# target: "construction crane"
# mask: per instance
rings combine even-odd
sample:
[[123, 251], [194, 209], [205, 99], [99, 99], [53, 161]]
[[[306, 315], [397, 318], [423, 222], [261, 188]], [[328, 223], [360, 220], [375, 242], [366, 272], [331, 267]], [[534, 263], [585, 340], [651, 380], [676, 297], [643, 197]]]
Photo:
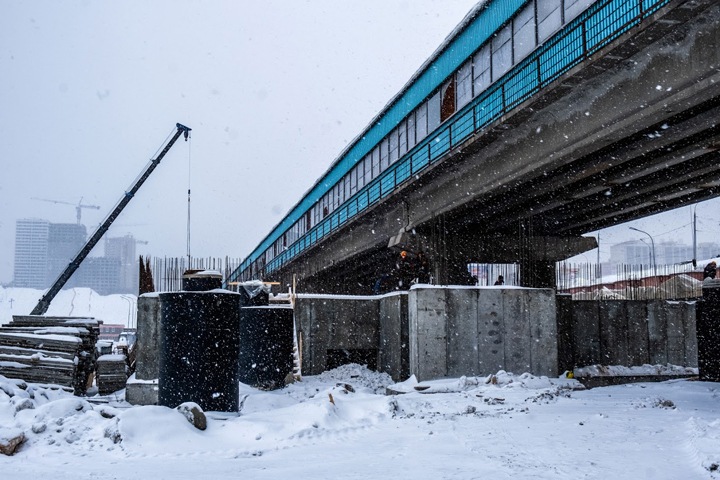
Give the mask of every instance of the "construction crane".
[[128, 191], [123, 194], [115, 207], [57, 279], [41, 299], [32, 311], [30, 315], [44, 315], [48, 310], [50, 303], [106, 232], [114, 221], [133, 197], [182, 134], [187, 142], [191, 129], [177, 122], [176, 131], [156, 158], [150, 161]]
[[73, 205], [76, 209], [77, 224], [81, 224], [81, 213], [83, 208], [86, 208], [98, 210], [102, 207], [95, 205], [88, 205], [82, 203], [82, 196], [77, 204], [69, 202], [42, 198], [32, 197], [32, 199], [36, 200], [49, 202], [57, 204]]

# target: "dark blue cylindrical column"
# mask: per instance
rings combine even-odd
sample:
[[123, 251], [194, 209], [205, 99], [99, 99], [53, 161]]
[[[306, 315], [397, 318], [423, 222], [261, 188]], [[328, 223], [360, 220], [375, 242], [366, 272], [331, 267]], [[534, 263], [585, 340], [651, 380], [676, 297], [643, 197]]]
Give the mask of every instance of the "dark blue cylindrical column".
[[240, 296], [231, 292], [180, 292], [160, 294], [161, 323], [160, 328], [159, 381], [158, 404], [173, 408], [187, 401], [198, 403], [204, 410], [233, 412], [238, 410], [238, 379]]
[[258, 306], [241, 308], [240, 330], [239, 377], [241, 382], [258, 388], [269, 389], [282, 388], [285, 384], [285, 379], [293, 368], [293, 324], [293, 309], [289, 306]]
[[705, 280], [702, 287], [703, 298], [697, 302], [696, 315], [696, 323], [699, 376], [700, 380], [720, 382], [720, 280]]
[[182, 277], [182, 291], [207, 291], [215, 289], [220, 289], [222, 286], [222, 276], [221, 272], [202, 270], [186, 270]]

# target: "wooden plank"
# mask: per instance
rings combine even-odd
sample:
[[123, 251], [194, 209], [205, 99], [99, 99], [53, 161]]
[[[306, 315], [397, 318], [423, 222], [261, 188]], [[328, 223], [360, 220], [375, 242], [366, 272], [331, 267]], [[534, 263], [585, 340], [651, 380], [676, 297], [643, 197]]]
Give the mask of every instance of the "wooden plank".
[[76, 346], [82, 343], [82, 339], [76, 336], [72, 335], [48, 334], [23, 333], [19, 332], [8, 332], [6, 333], [4, 329], [0, 329], [0, 338], [15, 339], [24, 339], [33, 340], [44, 343], [52, 343], [60, 345], [65, 345]]
[[12, 362], [16, 362], [28, 365], [40, 367], [47, 367], [57, 369], [75, 371], [75, 363], [71, 360], [49, 357], [45, 357], [33, 355], [32, 356], [24, 355], [12, 355], [0, 354], [0, 361]]
[[73, 360], [76, 355], [74, 352], [69, 353], [42, 349], [35, 349], [19, 347], [15, 347], [0, 345], [0, 354], [17, 355], [29, 355], [40, 354], [48, 357], [63, 358], [61, 359]]

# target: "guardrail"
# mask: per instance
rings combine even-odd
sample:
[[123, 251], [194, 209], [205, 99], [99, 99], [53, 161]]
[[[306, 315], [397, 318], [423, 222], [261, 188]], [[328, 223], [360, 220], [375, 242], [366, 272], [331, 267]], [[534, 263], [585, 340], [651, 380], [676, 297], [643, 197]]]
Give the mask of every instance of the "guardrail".
[[[671, 0], [600, 0], [591, 6], [484, 91], [411, 150], [310, 230], [267, 263], [261, 270], [252, 273], [261, 277], [276, 270], [370, 207], [389, 195], [416, 175], [438, 161], [472, 135], [479, 132], [570, 70], [626, 32], [637, 26], [646, 18], [667, 4]], [[257, 258], [247, 258], [231, 276], [231, 281], [239, 279]]]

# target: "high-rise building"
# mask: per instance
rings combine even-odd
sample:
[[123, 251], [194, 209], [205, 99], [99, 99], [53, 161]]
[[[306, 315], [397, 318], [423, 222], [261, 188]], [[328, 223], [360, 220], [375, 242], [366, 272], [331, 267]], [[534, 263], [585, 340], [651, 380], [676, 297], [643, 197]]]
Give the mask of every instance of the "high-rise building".
[[49, 221], [38, 219], [19, 219], [16, 223], [14, 266], [14, 286], [41, 289], [47, 287], [48, 245], [48, 241], [50, 225]]
[[91, 288], [100, 295], [106, 295], [123, 292], [120, 285], [121, 277], [121, 267], [119, 259], [115, 258], [99, 257], [87, 257], [72, 277], [72, 285], [67, 286], [80, 287], [86, 287]]
[[[59, 276], [82, 248], [86, 241], [87, 234], [85, 226], [80, 224], [67, 224], [49, 223], [48, 246], [46, 286], [50, 286]], [[74, 282], [67, 286], [75, 286]]]
[[120, 276], [119, 283], [120, 293], [136, 293], [138, 290], [138, 259], [136, 253], [136, 240], [133, 236], [128, 234], [122, 237], [115, 237], [107, 238], [105, 242], [105, 257], [119, 260], [120, 270]]
[[[16, 222], [14, 286], [41, 289], [47, 288], [56, 280], [85, 244], [87, 235], [85, 226], [80, 224], [58, 224], [38, 219], [21, 219]], [[105, 243], [105, 257], [87, 257], [67, 282], [63, 288], [88, 287], [103, 295], [115, 293], [137, 293], [137, 261], [135, 257], [136, 241], [131, 235], [116, 238], [108, 238]]]

